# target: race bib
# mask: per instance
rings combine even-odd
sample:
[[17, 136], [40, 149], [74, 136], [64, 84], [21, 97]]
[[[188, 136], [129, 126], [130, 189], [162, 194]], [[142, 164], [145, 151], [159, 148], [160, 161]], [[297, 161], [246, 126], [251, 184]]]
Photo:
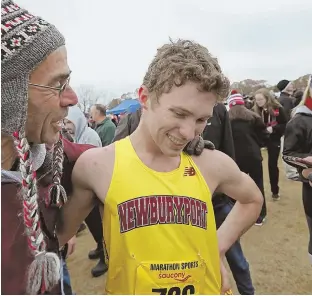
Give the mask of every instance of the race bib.
[[180, 261], [170, 262], [142, 262], [137, 269], [135, 289], [135, 294], [162, 295], [190, 295], [203, 294], [203, 290], [202, 285], [204, 285], [206, 267], [204, 263], [197, 260], [184, 262]]

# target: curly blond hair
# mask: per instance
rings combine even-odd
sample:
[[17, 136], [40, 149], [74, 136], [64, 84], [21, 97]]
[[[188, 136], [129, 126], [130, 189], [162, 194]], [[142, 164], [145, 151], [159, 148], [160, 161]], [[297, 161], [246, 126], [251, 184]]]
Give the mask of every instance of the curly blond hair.
[[170, 43], [164, 45], [158, 49], [156, 55], [151, 63], [143, 80], [143, 85], [151, 92], [155, 93], [157, 99], [164, 93], [169, 93], [173, 86], [183, 86], [187, 81], [198, 83], [200, 91], [208, 92], [212, 92], [216, 94], [219, 101], [223, 101], [224, 98], [228, 96], [230, 84], [228, 78], [223, 74], [217, 59], [211, 55], [207, 48], [197, 43], [187, 40], [180, 40], [173, 42], [170, 38]]

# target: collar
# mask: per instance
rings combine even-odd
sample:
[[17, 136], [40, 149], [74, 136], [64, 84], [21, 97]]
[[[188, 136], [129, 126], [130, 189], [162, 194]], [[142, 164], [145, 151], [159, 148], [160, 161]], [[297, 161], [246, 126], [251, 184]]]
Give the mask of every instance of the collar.
[[104, 120], [97, 124], [97, 127], [104, 124], [105, 122], [109, 120], [109, 119], [107, 116]]

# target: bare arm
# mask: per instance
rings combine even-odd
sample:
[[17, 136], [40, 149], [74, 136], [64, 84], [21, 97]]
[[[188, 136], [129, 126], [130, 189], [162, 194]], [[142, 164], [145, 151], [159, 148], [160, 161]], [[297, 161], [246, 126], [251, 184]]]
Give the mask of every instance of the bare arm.
[[219, 151], [215, 150], [214, 151], [204, 150], [201, 156], [194, 160], [198, 165], [201, 170], [212, 193], [217, 192], [223, 193], [237, 201], [236, 202], [232, 210], [218, 230], [217, 232], [218, 236], [220, 254], [223, 255], [242, 234], [249, 229], [258, 218], [260, 213], [263, 202], [263, 197], [260, 191], [252, 179], [247, 175], [239, 170], [238, 166], [236, 164], [230, 157]]
[[69, 201], [65, 204], [61, 210], [61, 214], [57, 222], [57, 234], [59, 241], [60, 246], [63, 246], [69, 239], [75, 235], [80, 225], [87, 216], [91, 211], [95, 204], [95, 200], [93, 191], [91, 190], [90, 181], [89, 181], [92, 165], [90, 165], [90, 155], [95, 152], [92, 149], [82, 154], [78, 159], [74, 167], [72, 174], [73, 194], [69, 197]]
[[221, 155], [219, 160], [220, 168], [218, 172], [219, 178], [219, 183], [216, 190], [221, 192], [233, 198], [236, 202], [232, 210], [220, 227], [217, 232], [218, 236], [220, 254], [224, 254], [241, 235], [251, 227], [258, 218], [263, 204], [263, 196], [256, 184], [248, 175], [240, 171], [238, 167], [234, 161], [225, 155]]

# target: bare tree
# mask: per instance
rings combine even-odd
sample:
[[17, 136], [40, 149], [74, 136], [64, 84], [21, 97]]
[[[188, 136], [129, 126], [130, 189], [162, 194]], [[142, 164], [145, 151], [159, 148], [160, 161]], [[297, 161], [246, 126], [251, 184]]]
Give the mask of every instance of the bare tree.
[[81, 85], [75, 89], [81, 108], [84, 113], [88, 112], [88, 109], [93, 105], [97, 103], [103, 103], [105, 104], [106, 99], [107, 101], [107, 96], [106, 92], [98, 90], [94, 86], [90, 85]]
[[134, 92], [134, 96], [136, 96], [133, 98], [138, 98], [139, 96], [139, 88], [136, 88]]

